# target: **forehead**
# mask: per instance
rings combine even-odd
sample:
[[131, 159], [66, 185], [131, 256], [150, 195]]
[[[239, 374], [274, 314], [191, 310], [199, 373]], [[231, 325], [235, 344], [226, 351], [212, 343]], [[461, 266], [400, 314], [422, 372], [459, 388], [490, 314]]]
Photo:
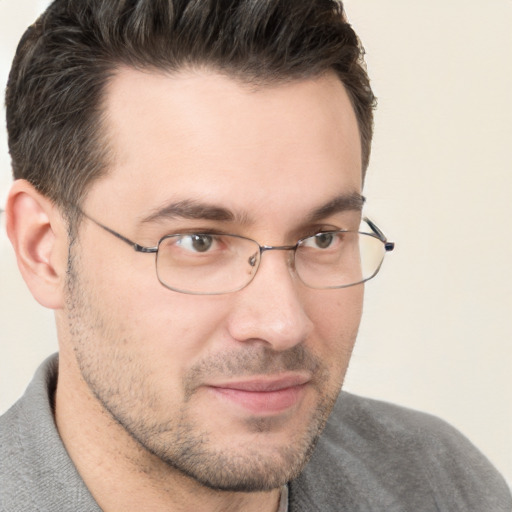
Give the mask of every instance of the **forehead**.
[[106, 176], [93, 185], [87, 202], [94, 205], [95, 211], [105, 209], [115, 199], [117, 211], [141, 218], [167, 202], [198, 200], [258, 215], [277, 210], [280, 203], [298, 209], [312, 207], [341, 193], [359, 192], [361, 185], [361, 149], [355, 114], [343, 85], [333, 73], [313, 79], [254, 88], [212, 71], [190, 71], [169, 75], [123, 68], [114, 76], [106, 91], [105, 108], [106, 132], [113, 156], [112, 168]]

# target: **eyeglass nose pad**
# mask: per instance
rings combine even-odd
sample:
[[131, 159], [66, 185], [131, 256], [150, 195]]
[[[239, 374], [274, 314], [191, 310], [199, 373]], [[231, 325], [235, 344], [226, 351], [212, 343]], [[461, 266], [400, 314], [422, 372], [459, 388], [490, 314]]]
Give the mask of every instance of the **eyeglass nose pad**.
[[297, 276], [296, 267], [296, 256], [297, 246], [294, 250], [290, 250], [288, 255], [289, 259], [288, 262], [290, 270], [293, 274]]
[[250, 266], [254, 268], [257, 265], [258, 261], [259, 251], [256, 252], [248, 258], [248, 262]]

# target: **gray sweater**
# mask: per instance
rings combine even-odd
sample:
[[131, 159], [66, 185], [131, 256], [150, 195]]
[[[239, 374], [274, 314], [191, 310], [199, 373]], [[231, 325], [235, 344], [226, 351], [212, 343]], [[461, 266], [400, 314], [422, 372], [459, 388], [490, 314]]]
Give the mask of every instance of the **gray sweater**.
[[[460, 512], [512, 512], [512, 499], [504, 481], [482, 454], [454, 429], [434, 417], [380, 402], [342, 393], [311, 460], [299, 478], [289, 483], [289, 512]], [[96, 512], [100, 510], [77, 472], [64, 447], [54, 424], [51, 403], [57, 377], [57, 359], [53, 356], [40, 367], [25, 394], [0, 420], [0, 512]]]

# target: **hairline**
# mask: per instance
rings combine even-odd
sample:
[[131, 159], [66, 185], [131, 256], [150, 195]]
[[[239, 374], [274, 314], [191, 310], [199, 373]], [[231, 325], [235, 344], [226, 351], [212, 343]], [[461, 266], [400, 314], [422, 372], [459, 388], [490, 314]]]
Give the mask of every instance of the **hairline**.
[[[356, 120], [361, 152], [364, 152], [361, 130], [352, 95], [349, 89], [333, 67], [328, 68], [316, 73], [306, 74], [295, 76], [288, 74], [269, 76], [244, 73], [235, 69], [229, 69], [207, 63], [187, 63], [176, 69], [164, 66], [128, 64], [120, 60], [111, 64], [105, 73], [105, 79], [99, 96], [95, 115], [91, 116], [90, 122], [96, 126], [93, 137], [96, 139], [101, 160], [100, 164], [102, 172], [88, 180], [82, 191], [83, 192], [75, 205], [62, 205], [66, 211], [70, 207], [77, 215], [70, 218], [71, 223], [76, 222], [80, 216], [80, 209], [94, 184], [110, 174], [114, 165], [116, 157], [111, 139], [112, 132], [108, 125], [108, 99], [113, 81], [125, 70], [131, 70], [171, 78], [179, 77], [188, 73], [194, 74], [204, 72], [209, 73], [227, 78], [250, 92], [257, 92], [263, 89], [282, 86], [288, 84], [319, 80], [328, 75], [335, 76], [342, 86], [347, 95]], [[362, 184], [364, 184], [366, 169], [362, 168], [361, 173]]]

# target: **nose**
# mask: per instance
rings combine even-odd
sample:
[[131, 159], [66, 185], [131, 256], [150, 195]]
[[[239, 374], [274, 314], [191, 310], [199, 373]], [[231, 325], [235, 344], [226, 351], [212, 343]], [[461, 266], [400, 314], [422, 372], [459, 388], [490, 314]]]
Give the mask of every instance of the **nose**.
[[228, 322], [228, 328], [232, 338], [241, 342], [262, 342], [267, 344], [277, 351], [283, 351], [304, 341], [309, 335], [313, 328], [313, 323], [307, 312], [305, 296], [308, 292], [306, 288], [292, 272], [290, 268], [288, 251], [268, 251], [264, 254], [256, 275], [249, 285], [234, 294], [235, 305], [231, 311]]

